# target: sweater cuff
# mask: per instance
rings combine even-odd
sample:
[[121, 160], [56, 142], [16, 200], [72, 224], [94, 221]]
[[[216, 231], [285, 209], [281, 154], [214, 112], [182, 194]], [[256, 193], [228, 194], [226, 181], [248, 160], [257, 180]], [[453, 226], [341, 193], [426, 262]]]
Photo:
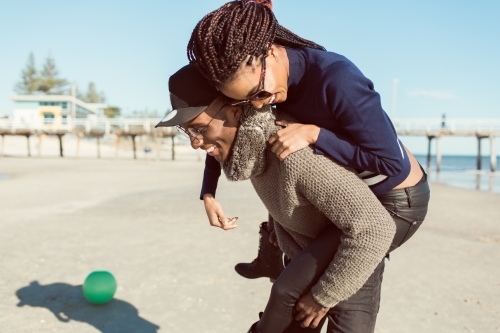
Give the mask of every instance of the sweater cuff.
[[341, 300], [338, 300], [328, 295], [327, 294], [321, 287], [318, 282], [317, 284], [312, 287], [311, 290], [311, 294], [313, 298], [316, 302], [317, 303], [323, 307], [332, 308], [338, 304]]

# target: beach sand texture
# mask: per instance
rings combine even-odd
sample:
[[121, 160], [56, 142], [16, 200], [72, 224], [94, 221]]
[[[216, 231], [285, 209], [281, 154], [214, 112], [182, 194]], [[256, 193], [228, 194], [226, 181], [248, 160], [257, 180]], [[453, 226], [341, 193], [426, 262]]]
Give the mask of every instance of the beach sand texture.
[[[217, 195], [228, 217], [239, 216], [238, 229], [226, 232], [209, 226], [202, 203], [198, 198], [204, 163], [194, 156], [176, 161], [147, 162], [143, 160], [114, 159], [44, 157], [40, 158], [7, 157], [0, 160], [0, 177], [0, 333], [40, 332], [147, 332], [204, 332], [223, 333], [246, 332], [264, 308], [271, 284], [266, 279], [248, 280], [238, 277], [233, 268], [236, 263], [252, 261], [257, 251], [258, 225], [268, 215], [248, 182], [236, 183], [221, 182]], [[500, 195], [432, 184], [432, 198], [428, 217], [418, 233], [402, 248], [392, 254], [385, 271], [381, 307], [376, 332], [500, 332]], [[102, 306], [89, 305], [82, 297], [80, 287], [88, 273], [99, 268], [109, 269], [119, 282], [114, 301]]]

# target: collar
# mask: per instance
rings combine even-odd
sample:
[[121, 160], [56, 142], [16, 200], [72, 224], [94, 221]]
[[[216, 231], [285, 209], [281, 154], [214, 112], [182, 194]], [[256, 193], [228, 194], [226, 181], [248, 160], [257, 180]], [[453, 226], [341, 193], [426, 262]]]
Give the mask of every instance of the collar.
[[276, 115], [271, 106], [266, 106], [259, 110], [249, 106], [244, 107], [238, 130], [233, 145], [231, 155], [226, 162], [222, 163], [222, 168], [228, 180], [233, 181], [242, 181], [259, 175], [265, 170], [266, 162], [265, 150], [267, 146], [267, 141], [279, 128], [275, 125]]

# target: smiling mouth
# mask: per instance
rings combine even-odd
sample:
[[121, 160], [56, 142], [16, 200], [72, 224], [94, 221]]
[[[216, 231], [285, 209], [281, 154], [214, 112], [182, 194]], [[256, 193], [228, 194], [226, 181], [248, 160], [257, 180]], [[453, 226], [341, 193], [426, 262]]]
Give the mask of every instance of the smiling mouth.
[[215, 146], [212, 146], [206, 149], [207, 154], [212, 155], [213, 155], [214, 149], [215, 151]]

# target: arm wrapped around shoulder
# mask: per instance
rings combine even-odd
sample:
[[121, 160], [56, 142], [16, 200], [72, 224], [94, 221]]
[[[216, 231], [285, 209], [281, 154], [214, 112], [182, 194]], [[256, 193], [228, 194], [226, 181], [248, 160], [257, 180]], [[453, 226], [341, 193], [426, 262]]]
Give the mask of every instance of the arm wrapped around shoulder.
[[359, 290], [388, 252], [396, 230], [394, 221], [386, 210], [364, 182], [360, 179], [348, 168], [340, 165], [327, 157], [310, 154], [312, 161], [300, 165], [299, 191], [318, 209], [342, 231], [341, 243], [333, 260], [325, 272], [311, 290], [313, 298], [322, 306], [331, 308], [341, 301], [347, 299]]

